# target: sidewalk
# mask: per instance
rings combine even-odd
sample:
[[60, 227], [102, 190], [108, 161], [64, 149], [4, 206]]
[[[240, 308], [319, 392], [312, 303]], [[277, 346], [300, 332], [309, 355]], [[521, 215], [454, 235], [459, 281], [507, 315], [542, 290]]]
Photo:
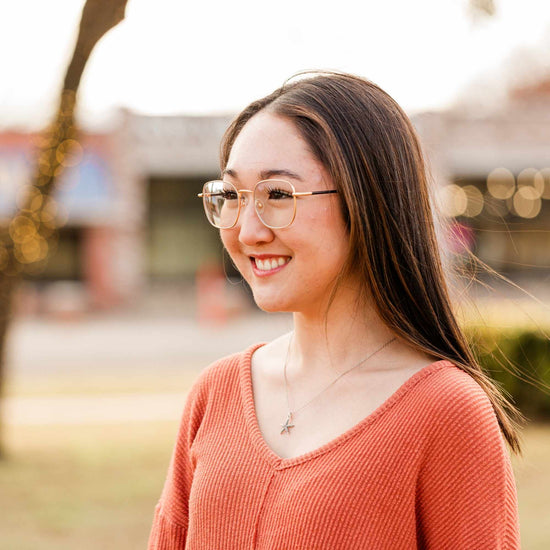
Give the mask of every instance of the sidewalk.
[[69, 322], [49, 319], [27, 319], [15, 320], [8, 336], [8, 368], [14, 373], [33, 372], [40, 373], [68, 370], [85, 370], [91, 367], [97, 371], [103, 369], [149, 369], [157, 365], [172, 365], [185, 369], [186, 365], [203, 366], [222, 356], [239, 351], [256, 342], [270, 340], [291, 329], [291, 316], [283, 314], [267, 314], [259, 311], [233, 319], [222, 325], [199, 326], [193, 318], [169, 316], [165, 317], [121, 314], [92, 316]]
[[180, 417], [185, 400], [185, 393], [164, 393], [162, 394], [134, 394], [101, 396], [90, 396], [86, 395], [39, 397], [6, 397], [3, 404], [3, 412], [6, 424], [12, 425], [85, 424], [103, 424], [131, 422], [164, 421], [176, 420]]
[[[177, 419], [181, 412], [186, 390], [199, 372], [216, 359], [241, 350], [256, 342], [269, 341], [291, 329], [291, 316], [287, 314], [267, 314], [258, 310], [230, 319], [223, 325], [200, 326], [193, 316], [192, 297], [178, 291], [170, 294], [149, 293], [146, 304], [136, 304], [134, 310], [112, 314], [96, 314], [70, 321], [55, 320], [50, 318], [24, 318], [15, 320], [8, 335], [7, 362], [8, 385], [17, 390], [1, 401], [2, 417], [7, 424], [65, 424], [168, 420]], [[507, 299], [499, 302], [502, 318], [521, 315], [523, 306]], [[486, 314], [490, 308], [490, 301], [485, 300], [480, 307]], [[550, 303], [550, 295], [538, 292], [536, 296]], [[497, 293], [497, 297], [512, 298], [512, 294]], [[527, 300], [526, 306], [538, 305], [532, 300]]]
[[[176, 420], [181, 413], [186, 394], [174, 387], [162, 392], [132, 391], [132, 381], [142, 378], [176, 380], [180, 377], [188, 381], [213, 361], [225, 355], [239, 351], [254, 343], [273, 339], [291, 329], [291, 316], [282, 314], [270, 315], [257, 311], [217, 326], [199, 326], [193, 318], [183, 316], [141, 315], [132, 314], [96, 315], [69, 322], [34, 318], [14, 320], [8, 340], [7, 367], [9, 377], [24, 389], [27, 382], [30, 387], [39, 380], [54, 384], [69, 380], [82, 389], [73, 393], [64, 391], [62, 395], [9, 395], [2, 400], [3, 418], [7, 424], [70, 424], [168, 420]], [[111, 387], [101, 388], [101, 380], [116, 381], [116, 394]], [[95, 380], [93, 392], [87, 388], [88, 380]]]

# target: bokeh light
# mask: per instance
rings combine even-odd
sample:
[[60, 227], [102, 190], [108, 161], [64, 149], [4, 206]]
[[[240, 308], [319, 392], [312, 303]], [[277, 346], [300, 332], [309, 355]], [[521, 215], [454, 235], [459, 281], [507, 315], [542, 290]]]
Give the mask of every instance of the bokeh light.
[[513, 208], [516, 214], [521, 217], [530, 219], [536, 217], [539, 213], [541, 209], [541, 200], [540, 195], [534, 187], [526, 185], [519, 188], [514, 195], [512, 203], [513, 204]]
[[34, 205], [30, 210], [37, 210], [40, 206], [36, 207], [37, 203], [35, 199], [39, 200], [41, 205], [42, 199], [42, 193], [40, 189], [34, 186], [23, 186], [18, 192], [16, 196], [16, 205], [20, 210], [28, 207], [29, 203]]
[[441, 191], [441, 207], [444, 215], [448, 217], [457, 217], [464, 214], [467, 207], [468, 201], [467, 195], [461, 187], [455, 184], [451, 184], [443, 187]]
[[467, 217], [474, 217], [480, 214], [483, 209], [484, 205], [484, 200], [482, 192], [474, 185], [467, 185], [462, 188], [467, 198], [467, 205], [464, 211], [463, 215]]
[[[518, 188], [528, 187], [533, 189], [537, 197], [541, 197], [542, 193], [544, 190], [544, 179], [538, 170], [531, 168], [526, 168], [519, 173], [517, 180]], [[534, 194], [530, 192], [526, 195], [532, 196]]]
[[58, 208], [57, 207], [57, 203], [50, 197], [48, 197], [40, 213], [41, 222], [47, 224], [53, 224], [57, 215]]
[[488, 192], [484, 196], [484, 207], [486, 212], [490, 215], [498, 218], [502, 218], [508, 214], [508, 210], [504, 201], [496, 198]]
[[487, 178], [487, 187], [490, 194], [495, 198], [504, 200], [512, 197], [514, 193], [516, 185], [515, 178], [511, 171], [503, 167], [499, 167], [490, 172]]
[[37, 233], [36, 225], [34, 223], [31, 218], [23, 214], [18, 214], [11, 222], [9, 226], [9, 233], [14, 243], [21, 244], [35, 237]]
[[550, 200], [550, 168], [543, 168], [539, 173], [542, 179], [543, 183], [543, 189], [541, 195], [542, 199]]
[[70, 167], [78, 165], [81, 161], [83, 156], [83, 149], [79, 142], [73, 139], [66, 139], [57, 147], [56, 156], [57, 161], [64, 167]]

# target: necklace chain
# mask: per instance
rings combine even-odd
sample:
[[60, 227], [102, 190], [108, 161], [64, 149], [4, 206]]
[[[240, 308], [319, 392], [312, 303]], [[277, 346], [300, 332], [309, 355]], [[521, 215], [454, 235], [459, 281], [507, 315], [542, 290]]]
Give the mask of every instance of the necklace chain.
[[294, 427], [292, 423], [294, 414], [306, 407], [319, 397], [336, 383], [341, 378], [367, 361], [386, 347], [396, 340], [396, 336], [390, 339], [374, 351], [370, 353], [351, 368], [341, 373], [328, 385], [304, 404], [291, 411], [289, 393], [289, 387], [287, 377], [287, 366], [290, 353], [290, 349], [292, 341], [292, 335], [290, 336], [283, 371], [288, 414], [285, 423], [281, 425], [282, 427], [281, 434], [287, 433], [290, 434], [290, 429]]

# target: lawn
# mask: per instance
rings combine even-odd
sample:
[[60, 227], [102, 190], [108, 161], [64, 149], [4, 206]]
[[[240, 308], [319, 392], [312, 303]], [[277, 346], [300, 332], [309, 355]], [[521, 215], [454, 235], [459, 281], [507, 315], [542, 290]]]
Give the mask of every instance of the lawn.
[[518, 491], [522, 545], [522, 550], [550, 550], [550, 424], [529, 426], [524, 432], [524, 457], [520, 459], [513, 457], [513, 463]]
[[6, 434], [10, 452], [8, 460], [0, 463], [0, 550], [117, 550], [145, 548], [154, 507], [160, 493], [177, 427], [177, 422], [133, 423], [128, 424], [87, 426], [12, 426]]

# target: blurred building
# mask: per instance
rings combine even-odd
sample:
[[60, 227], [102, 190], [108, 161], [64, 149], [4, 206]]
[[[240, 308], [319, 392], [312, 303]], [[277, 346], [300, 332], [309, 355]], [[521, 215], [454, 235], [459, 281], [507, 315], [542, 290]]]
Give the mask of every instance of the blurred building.
[[127, 155], [126, 164], [134, 179], [139, 182], [142, 223], [144, 230], [142, 246], [143, 260], [142, 268], [145, 279], [150, 282], [163, 282], [192, 280], [199, 269], [212, 264], [218, 264], [222, 256], [219, 237], [205, 219], [201, 200], [197, 197], [206, 181], [219, 177], [219, 145], [222, 136], [232, 117], [193, 117], [189, 116], [171, 117], [150, 117], [125, 113], [121, 126], [117, 133], [119, 143], [123, 145]]
[[[80, 162], [66, 171], [56, 198], [61, 229], [46, 270], [26, 280], [27, 310], [54, 310], [67, 303], [82, 310], [128, 305], [153, 288], [185, 283], [193, 285], [197, 274], [233, 269], [224, 257], [218, 235], [206, 221], [198, 195], [204, 182], [219, 176], [219, 143], [231, 116], [181, 116], [165, 117], [145, 116], [123, 111], [116, 129], [106, 135], [84, 135]], [[464, 108], [435, 113], [422, 113], [412, 118], [428, 153], [442, 208], [454, 222], [448, 244], [459, 252], [466, 245], [491, 266], [513, 278], [528, 274], [541, 279], [550, 272], [550, 80], [514, 91], [506, 105], [489, 113], [474, 113]], [[0, 223], [7, 221], [17, 205], [19, 195], [32, 170], [34, 135], [0, 133]]]
[[414, 121], [431, 159], [434, 175], [440, 189], [440, 206], [449, 217], [455, 220], [457, 246], [468, 246], [488, 265], [514, 279], [536, 279], [550, 274], [550, 79], [528, 86], [513, 90], [506, 104], [490, 113], [471, 112], [464, 108], [440, 113], [427, 113], [417, 116]]
[[[63, 174], [61, 184], [55, 196], [54, 213], [60, 229], [55, 239], [49, 242], [49, 262], [43, 271], [26, 277], [26, 300], [30, 310], [65, 308], [73, 309], [108, 308], [129, 299], [139, 277], [139, 265], [127, 252], [126, 241], [139, 241], [137, 220], [131, 209], [132, 198], [135, 192], [121, 169], [116, 141], [112, 135], [84, 135], [72, 155], [73, 164]], [[8, 224], [17, 207], [21, 207], [35, 166], [35, 155], [39, 136], [14, 132], [0, 133], [0, 223]]]
[[[192, 283], [198, 271], [212, 272], [212, 266], [219, 266], [222, 256], [219, 238], [204, 218], [201, 201], [197, 196], [204, 182], [219, 176], [218, 152], [220, 139], [231, 117], [147, 117], [123, 112], [116, 130], [104, 135], [82, 134], [80, 160], [64, 172], [55, 199], [57, 219], [60, 227], [57, 239], [52, 243], [47, 267], [38, 273], [26, 277], [21, 308], [33, 312], [67, 313], [110, 308], [131, 303], [152, 287], [177, 282]], [[31, 181], [38, 136], [14, 132], [0, 133], [0, 224], [7, 224], [24, 197], [25, 186]]]

